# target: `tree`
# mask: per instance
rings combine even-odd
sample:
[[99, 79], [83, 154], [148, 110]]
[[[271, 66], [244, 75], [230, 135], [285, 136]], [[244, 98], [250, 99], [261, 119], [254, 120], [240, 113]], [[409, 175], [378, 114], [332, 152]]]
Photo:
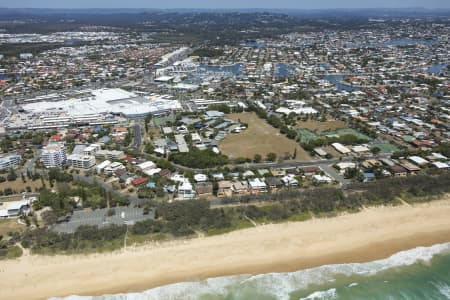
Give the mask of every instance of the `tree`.
[[255, 154], [254, 158], [253, 162], [254, 160], [254, 163], [260, 163], [262, 160], [262, 156], [259, 154]]
[[354, 178], [358, 176], [359, 172], [357, 168], [347, 168], [344, 173], [344, 178], [349, 179]]
[[41, 216], [43, 220], [46, 224], [47, 225], [52, 225], [56, 223], [58, 217], [56, 213], [54, 211], [50, 211], [50, 210], [42, 213]]
[[267, 160], [271, 162], [275, 162], [277, 158], [277, 154], [272, 152], [268, 154], [267, 155]]
[[145, 118], [145, 129], [148, 134], [149, 127], [149, 124], [151, 121], [153, 117], [152, 114], [148, 114]]
[[14, 170], [11, 168], [9, 171], [9, 172], [7, 176], [7, 180], [10, 181], [15, 181], [17, 178], [17, 176]]
[[376, 155], [380, 153], [381, 151], [382, 150], [378, 147], [375, 147], [371, 148], [371, 150], [372, 154]]

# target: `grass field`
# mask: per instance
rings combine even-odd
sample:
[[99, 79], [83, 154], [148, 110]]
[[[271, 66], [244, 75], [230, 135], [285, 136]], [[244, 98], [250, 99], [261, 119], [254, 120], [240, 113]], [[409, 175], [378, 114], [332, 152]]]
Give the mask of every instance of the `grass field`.
[[301, 122], [297, 122], [297, 124], [294, 128], [301, 128], [308, 129], [312, 131], [323, 131], [332, 130], [343, 129], [348, 128], [344, 122], [337, 120], [330, 120], [323, 122], [313, 121]]
[[268, 124], [265, 120], [261, 119], [254, 113], [240, 113], [236, 114], [231, 114], [227, 115], [227, 118], [240, 121], [249, 125], [247, 129], [238, 134], [233, 134], [227, 135], [225, 139], [221, 141], [219, 147], [222, 153], [232, 158], [244, 157], [253, 159], [256, 153], [264, 157], [271, 152], [276, 153], [278, 157], [284, 157], [286, 153], [293, 154], [296, 148], [297, 153], [296, 160], [309, 161], [311, 160], [311, 156], [296, 142], [279, 133], [279, 131]]
[[398, 147], [392, 144], [386, 143], [382, 144], [373, 144], [372, 143], [371, 148], [378, 147], [381, 151], [381, 153], [393, 153], [400, 150]]
[[[34, 192], [42, 187], [42, 181], [39, 179], [34, 181], [27, 179], [25, 183], [24, 183], [20, 177], [15, 181], [11, 182], [7, 181], [6, 182], [0, 183], [0, 190], [3, 190], [2, 191], [7, 188], [11, 188], [13, 190], [14, 194], [18, 194], [19, 193], [23, 190], [25, 191], [27, 186], [31, 188], [33, 193]], [[44, 182], [48, 188], [50, 186], [48, 181]]]
[[26, 228], [26, 226], [22, 225], [17, 222], [17, 219], [0, 219], [0, 235], [5, 236], [9, 233], [7, 232], [13, 232], [24, 231]]
[[297, 131], [298, 135], [298, 139], [303, 143], [308, 143], [317, 139], [321, 137], [328, 137], [326, 138], [339, 137], [345, 135], [353, 135], [359, 139], [369, 141], [370, 137], [361, 133], [356, 130], [349, 128], [339, 129], [335, 130], [313, 131], [309, 129], [302, 128], [298, 128]]

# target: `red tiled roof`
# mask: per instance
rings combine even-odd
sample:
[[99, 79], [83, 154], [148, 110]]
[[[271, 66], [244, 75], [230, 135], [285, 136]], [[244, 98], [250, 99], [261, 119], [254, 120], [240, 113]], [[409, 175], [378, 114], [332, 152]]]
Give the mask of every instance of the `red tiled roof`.
[[134, 186], [138, 186], [144, 184], [148, 182], [148, 179], [146, 178], [140, 177], [138, 178], [137, 178], [131, 181], [133, 182], [131, 182]]

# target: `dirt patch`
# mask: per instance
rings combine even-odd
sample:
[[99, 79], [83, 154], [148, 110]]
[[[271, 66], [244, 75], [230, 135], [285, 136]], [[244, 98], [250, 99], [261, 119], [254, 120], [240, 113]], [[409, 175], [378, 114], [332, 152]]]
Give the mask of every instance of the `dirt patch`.
[[324, 122], [313, 121], [299, 122], [298, 121], [295, 127], [296, 128], [301, 128], [308, 129], [312, 131], [324, 131], [331, 130], [344, 129], [349, 127], [343, 122], [338, 120], [328, 120]]

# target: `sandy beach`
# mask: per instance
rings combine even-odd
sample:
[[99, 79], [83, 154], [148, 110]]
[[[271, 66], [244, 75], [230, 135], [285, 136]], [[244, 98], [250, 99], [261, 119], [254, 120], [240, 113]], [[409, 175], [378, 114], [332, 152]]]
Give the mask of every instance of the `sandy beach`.
[[16, 261], [0, 261], [0, 299], [46, 299], [53, 296], [84, 295], [97, 295], [146, 290], [153, 287], [181, 281], [188, 281], [217, 276], [292, 271], [327, 264], [369, 261], [386, 257], [398, 251], [450, 241], [450, 196], [443, 200], [411, 206], [368, 208], [357, 214], [349, 214], [327, 219], [315, 219], [304, 222], [267, 225], [233, 232], [225, 235], [145, 245], [111, 253], [82, 256], [57, 256], [53, 257], [26, 255]]

